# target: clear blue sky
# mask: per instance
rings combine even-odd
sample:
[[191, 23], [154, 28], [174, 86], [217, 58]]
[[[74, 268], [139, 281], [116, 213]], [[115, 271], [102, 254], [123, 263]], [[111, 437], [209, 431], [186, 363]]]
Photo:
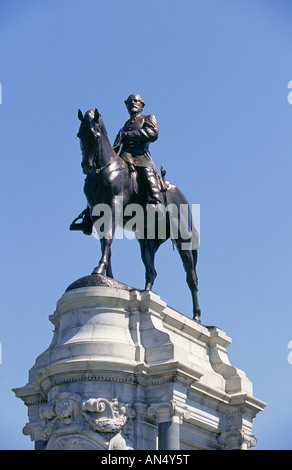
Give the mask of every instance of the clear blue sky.
[[[245, 371], [254, 386], [254, 395], [269, 404], [254, 420], [254, 433], [258, 439], [257, 449], [291, 449], [292, 387], [292, 365], [288, 361], [288, 344], [292, 337], [291, 303], [292, 260], [291, 251], [292, 105], [288, 103], [288, 83], [292, 78], [292, 2], [280, 0], [149, 0], [145, 2], [130, 0], [62, 0], [0, 0], [0, 25], [2, 102], [0, 106], [1, 196], [1, 327], [2, 363], [0, 367], [0, 449], [31, 449], [34, 445], [21, 433], [27, 419], [26, 408], [10, 389], [27, 384], [29, 370], [38, 355], [47, 348], [52, 338], [52, 326], [48, 318], [66, 287], [77, 278], [90, 273], [100, 257], [99, 244], [95, 239], [68, 231], [69, 222], [85, 207], [79, 149], [77, 111], [97, 107], [102, 115], [111, 140], [128, 117], [123, 100], [131, 93], [139, 93], [146, 102], [145, 112], [156, 114], [160, 128], [159, 139], [150, 149], [157, 166], [163, 165], [167, 170], [167, 178], [183, 190], [189, 201], [201, 206], [201, 241], [199, 251], [198, 271], [203, 324], [219, 326], [233, 340], [228, 352], [231, 364]], [[169, 305], [191, 318], [191, 301], [178, 255], [167, 242], [156, 255], [158, 276], [154, 289]], [[144, 287], [144, 272], [136, 240], [115, 240], [113, 251], [113, 268], [116, 279], [139, 288]]]

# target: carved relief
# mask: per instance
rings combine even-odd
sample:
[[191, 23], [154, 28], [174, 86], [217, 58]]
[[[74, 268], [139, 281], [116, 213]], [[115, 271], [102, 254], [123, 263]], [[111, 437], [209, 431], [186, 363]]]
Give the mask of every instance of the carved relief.
[[117, 449], [131, 449], [133, 437], [133, 426], [132, 419], [135, 415], [135, 412], [128, 403], [119, 403], [117, 398], [111, 401], [104, 398], [91, 398], [83, 401], [80, 395], [68, 392], [60, 394], [58, 397], [46, 406], [40, 408], [40, 418], [46, 421], [41, 433], [41, 440], [47, 441], [57, 433], [59, 436], [63, 435], [63, 440], [58, 440], [58, 448], [72, 447], [73, 444], [81, 446], [80, 439], [77, 444], [76, 438], [71, 434], [87, 434], [91, 432], [104, 434], [104, 436], [96, 436], [104, 448]]

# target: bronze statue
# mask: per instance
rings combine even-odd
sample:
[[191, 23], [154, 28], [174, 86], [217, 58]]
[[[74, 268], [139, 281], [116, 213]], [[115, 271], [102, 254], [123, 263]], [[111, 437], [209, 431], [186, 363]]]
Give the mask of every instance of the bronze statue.
[[[163, 180], [158, 173], [149, 151], [149, 144], [157, 140], [159, 131], [157, 120], [154, 115], [142, 116], [142, 111], [145, 105], [144, 101], [139, 95], [131, 94], [125, 101], [130, 118], [124, 125], [117, 135], [113, 145], [115, 151], [127, 164], [137, 191], [139, 190], [143, 199], [147, 197], [148, 203], [155, 204], [160, 208], [163, 203], [162, 193], [166, 188]], [[92, 220], [90, 214], [90, 208], [88, 207], [71, 223], [70, 230], [81, 230], [84, 234], [89, 235], [92, 233]], [[77, 223], [78, 219], [82, 221]]]
[[114, 143], [114, 148], [124, 161], [128, 163], [130, 171], [137, 171], [137, 176], [148, 196], [148, 203], [160, 204], [163, 202], [156, 168], [151, 158], [149, 150], [149, 143], [157, 141], [159, 129], [157, 121], [154, 115], [142, 116], [142, 111], [145, 105], [145, 101], [138, 95], [131, 94], [125, 101], [130, 117], [118, 134]]
[[[193, 241], [197, 236], [188, 202], [178, 188], [164, 180], [165, 171], [160, 178], [149, 153], [149, 144], [158, 138], [158, 127], [156, 119], [153, 115], [145, 116], [140, 114], [145, 104], [139, 95], [130, 95], [126, 102], [130, 117], [117, 136], [113, 148], [110, 143], [102, 118], [97, 109], [88, 110], [84, 115], [78, 110], [78, 117], [81, 122], [78, 134], [83, 156], [81, 165], [86, 176], [84, 184], [84, 192], [89, 206], [71, 223], [70, 230], [80, 230], [89, 235], [93, 228], [102, 222], [99, 234], [101, 245], [101, 257], [98, 265], [91, 274], [98, 274], [113, 278], [111, 263], [111, 246], [117, 225], [126, 226], [131, 216], [126, 210], [134, 204], [143, 211], [144, 223], [142, 230], [138, 230], [137, 225], [131, 229], [135, 231], [140, 247], [142, 260], [145, 267], [145, 290], [151, 290], [157, 274], [154, 262], [156, 253], [160, 245], [170, 238], [180, 254], [186, 274], [186, 280], [191, 292], [193, 303], [193, 319], [200, 323], [200, 309], [197, 296], [198, 282], [196, 271], [197, 257], [197, 243]], [[162, 217], [166, 228], [162, 233], [157, 229], [156, 220], [154, 231], [149, 236], [148, 216], [153, 206], [155, 212], [158, 205], [158, 217]], [[161, 205], [165, 210], [161, 216]], [[76, 222], [81, 218], [81, 224]], [[171, 216], [175, 213], [176, 217]]]

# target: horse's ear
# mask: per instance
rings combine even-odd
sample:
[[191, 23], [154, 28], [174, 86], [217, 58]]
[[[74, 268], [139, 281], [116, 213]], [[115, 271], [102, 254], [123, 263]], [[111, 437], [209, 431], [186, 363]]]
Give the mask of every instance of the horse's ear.
[[78, 111], [78, 117], [80, 121], [83, 121], [83, 115], [80, 109]]
[[96, 121], [97, 123], [100, 116], [100, 114], [97, 109], [97, 108], [95, 108], [94, 119], [95, 123]]

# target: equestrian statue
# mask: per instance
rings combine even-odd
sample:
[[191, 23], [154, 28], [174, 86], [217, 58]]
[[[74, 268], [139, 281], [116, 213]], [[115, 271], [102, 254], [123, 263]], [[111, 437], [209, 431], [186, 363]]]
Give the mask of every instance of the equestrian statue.
[[[145, 267], [145, 290], [151, 290], [157, 275], [155, 268], [155, 255], [161, 244], [170, 238], [179, 252], [186, 274], [186, 280], [191, 293], [193, 305], [193, 319], [199, 323], [201, 313], [198, 301], [198, 280], [196, 272], [198, 241], [198, 234], [195, 228], [189, 204], [185, 197], [177, 187], [165, 180], [165, 170], [161, 167], [161, 176], [158, 172], [149, 152], [149, 145], [157, 140], [159, 131], [156, 116], [142, 114], [145, 104], [139, 95], [131, 94], [125, 101], [130, 117], [118, 133], [112, 147], [101, 115], [97, 109], [90, 109], [84, 114], [78, 109], [78, 117], [81, 122], [77, 136], [80, 140], [82, 155], [81, 166], [85, 175], [84, 190], [88, 205], [70, 225], [70, 230], [80, 230], [89, 236], [96, 227], [101, 243], [101, 256], [98, 266], [94, 268], [93, 273], [113, 278], [111, 263], [111, 247], [115, 231], [118, 225], [133, 230], [140, 245], [141, 257]], [[131, 208], [140, 208], [140, 223], [129, 224], [132, 215]]]

